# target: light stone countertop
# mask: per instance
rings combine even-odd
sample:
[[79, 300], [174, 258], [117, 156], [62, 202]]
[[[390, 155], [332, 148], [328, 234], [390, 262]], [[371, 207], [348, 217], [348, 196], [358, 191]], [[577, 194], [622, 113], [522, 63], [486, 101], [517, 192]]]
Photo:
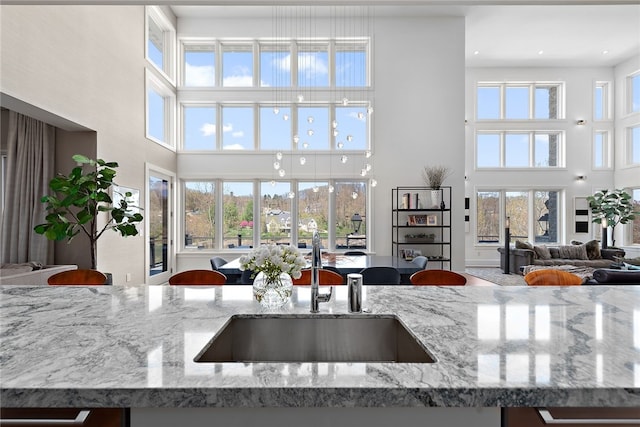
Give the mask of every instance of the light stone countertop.
[[[264, 314], [248, 286], [197, 287], [139, 286], [59, 287], [1, 287], [0, 292], [0, 400], [5, 407], [58, 407], [65, 406], [122, 407], [310, 407], [437, 406], [460, 407], [533, 406], [615, 406], [640, 407], [640, 286], [528, 287], [442, 287], [382, 286], [365, 287], [363, 304], [374, 314], [396, 314], [438, 360], [432, 364], [380, 363], [194, 363], [193, 358], [233, 314]], [[270, 313], [309, 315], [309, 287], [295, 287], [292, 304]], [[347, 315], [346, 287], [337, 287], [331, 302], [320, 306], [321, 315]]]

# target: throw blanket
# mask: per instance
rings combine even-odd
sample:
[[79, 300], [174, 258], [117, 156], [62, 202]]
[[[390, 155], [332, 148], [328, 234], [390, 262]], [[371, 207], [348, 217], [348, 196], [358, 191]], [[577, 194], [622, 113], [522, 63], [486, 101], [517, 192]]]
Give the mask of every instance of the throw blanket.
[[529, 265], [524, 267], [523, 272], [524, 275], [532, 271], [538, 270], [549, 269], [555, 269], [565, 271], [574, 274], [578, 276], [582, 279], [582, 283], [584, 283], [591, 279], [592, 279], [593, 273], [595, 269], [591, 267], [579, 266], [568, 265], [552, 266], [545, 266]]

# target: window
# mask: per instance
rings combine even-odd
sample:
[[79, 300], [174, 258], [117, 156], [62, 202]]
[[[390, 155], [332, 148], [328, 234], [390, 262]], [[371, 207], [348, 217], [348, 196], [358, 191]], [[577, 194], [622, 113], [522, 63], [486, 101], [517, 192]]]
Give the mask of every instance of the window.
[[610, 86], [609, 82], [596, 82], [595, 86], [594, 101], [594, 120], [606, 120], [610, 119]]
[[253, 246], [254, 226], [253, 208], [254, 204], [253, 191], [253, 182], [239, 182], [223, 181], [223, 246], [227, 248], [248, 248]]
[[627, 85], [628, 87], [627, 91], [628, 103], [627, 101], [628, 108], [628, 112], [631, 113], [640, 112], [640, 71], [632, 75], [627, 78]]
[[476, 100], [476, 116], [478, 120], [546, 120], [563, 118], [562, 89], [563, 85], [559, 83], [479, 83], [477, 87]]
[[208, 87], [215, 86], [215, 80], [216, 76], [215, 71], [216, 62], [215, 49], [214, 45], [183, 44], [183, 52], [184, 56], [183, 63], [183, 85], [189, 87]]
[[476, 164], [478, 168], [553, 168], [561, 166], [561, 149], [562, 134], [558, 132], [533, 131], [511, 132], [487, 132], [481, 131], [476, 134]]
[[328, 237], [329, 221], [329, 182], [298, 182], [298, 242], [306, 244], [307, 247], [311, 247], [313, 232], [318, 231], [323, 247], [329, 247]]
[[216, 247], [215, 234], [215, 213], [216, 207], [215, 186], [215, 182], [211, 181], [186, 181], [184, 184], [184, 216], [185, 248], [211, 249]]
[[477, 243], [498, 243], [505, 240], [500, 228], [506, 226], [504, 220], [509, 217], [509, 224], [511, 241], [520, 240], [526, 240], [534, 242], [557, 243], [559, 234], [559, 192], [552, 190], [514, 190], [478, 191], [476, 196], [477, 218], [476, 230], [477, 236]]
[[640, 164], [640, 125], [628, 128], [627, 132], [628, 144], [628, 153], [627, 160], [629, 164]]
[[[635, 245], [640, 244], [640, 215], [636, 215], [634, 219], [630, 228], [631, 230], [631, 244]], [[634, 211], [640, 212], [640, 188], [637, 188], [629, 190], [632, 196], [633, 206]]]
[[329, 73], [328, 50], [328, 45], [323, 43], [299, 43], [298, 48], [298, 86], [303, 87], [325, 87], [329, 86]]
[[174, 148], [174, 139], [173, 135], [175, 116], [175, 96], [172, 90], [160, 79], [147, 70], [146, 89], [147, 87], [147, 101], [146, 105], [147, 109], [146, 116], [147, 123], [146, 130], [147, 138]]
[[260, 107], [260, 150], [290, 150], [292, 147], [292, 131], [291, 126], [292, 120], [288, 119], [291, 117], [291, 108], [281, 106], [277, 108], [277, 114], [274, 113], [274, 107]]
[[292, 198], [290, 198], [291, 186], [291, 182], [276, 182], [275, 180], [270, 182], [260, 182], [261, 193], [260, 196], [261, 228], [261, 243], [291, 244], [292, 240], [292, 224], [293, 216], [291, 210]]
[[260, 44], [260, 87], [287, 87], [291, 86], [291, 60], [290, 45]]
[[336, 148], [340, 149], [355, 150], [364, 150], [368, 149], [367, 126], [367, 118], [366, 109], [363, 105], [356, 107], [336, 107], [335, 112], [335, 122], [332, 123], [332, 127], [335, 138]]
[[609, 133], [608, 131], [595, 131], [594, 135], [593, 148], [593, 169], [604, 169], [611, 168]]
[[162, 12], [160, 8], [153, 6], [146, 7], [146, 21], [147, 25], [146, 34], [146, 56], [147, 60], [172, 81], [174, 77], [174, 54], [175, 46], [174, 42], [175, 38], [175, 31], [170, 22]]
[[222, 147], [226, 150], [254, 150], [254, 112], [252, 107], [228, 106], [222, 106]]
[[336, 52], [335, 57], [336, 87], [363, 87], [367, 85], [366, 43], [360, 42], [336, 42], [335, 47]]
[[253, 44], [222, 44], [222, 64], [223, 80], [222, 85], [226, 87], [249, 87], [253, 86]]
[[[335, 182], [335, 200], [336, 248], [366, 248], [367, 244], [366, 238], [367, 234], [366, 223], [366, 208], [367, 204], [366, 191], [366, 186], [364, 182], [345, 182]], [[362, 222], [353, 222], [352, 220], [355, 214], [358, 214]]]
[[298, 130], [299, 140], [298, 149], [326, 150], [330, 148], [329, 139], [329, 109], [326, 107], [298, 107]]
[[215, 106], [183, 106], [183, 150], [214, 150], [216, 147], [216, 136], [217, 132], [216, 123], [216, 110]]

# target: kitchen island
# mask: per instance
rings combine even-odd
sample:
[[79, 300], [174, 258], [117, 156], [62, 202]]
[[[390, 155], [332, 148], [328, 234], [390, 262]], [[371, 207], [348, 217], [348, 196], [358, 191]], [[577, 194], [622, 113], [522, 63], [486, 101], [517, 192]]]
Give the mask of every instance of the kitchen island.
[[[117, 286], [89, 287], [0, 287], [0, 349], [1, 401], [3, 407], [224, 408], [422, 408], [426, 407], [483, 408], [551, 406], [558, 407], [640, 407], [640, 286], [540, 287], [453, 287], [373, 286], [364, 288], [363, 306], [371, 310], [369, 316], [395, 314], [436, 359], [436, 363], [196, 363], [193, 359], [234, 314], [278, 314], [309, 316], [309, 287], [295, 287], [291, 303], [280, 310], [265, 311], [253, 300], [250, 286], [189, 287]], [[334, 288], [334, 299], [320, 306], [321, 316], [348, 316], [345, 286]]]

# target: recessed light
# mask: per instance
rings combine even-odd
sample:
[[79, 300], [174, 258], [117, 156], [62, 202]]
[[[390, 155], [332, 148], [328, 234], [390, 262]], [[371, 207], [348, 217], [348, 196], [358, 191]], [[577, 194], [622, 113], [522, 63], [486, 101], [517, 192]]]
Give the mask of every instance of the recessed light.
[[476, 51], [473, 52], [474, 55], [478, 55], [480, 52], [476, 50]]
[[610, 52], [607, 50], [603, 50], [602, 53], [604, 55], [608, 54]]
[[545, 52], [543, 50], [539, 50], [538, 53], [538, 55], [541, 55]]

